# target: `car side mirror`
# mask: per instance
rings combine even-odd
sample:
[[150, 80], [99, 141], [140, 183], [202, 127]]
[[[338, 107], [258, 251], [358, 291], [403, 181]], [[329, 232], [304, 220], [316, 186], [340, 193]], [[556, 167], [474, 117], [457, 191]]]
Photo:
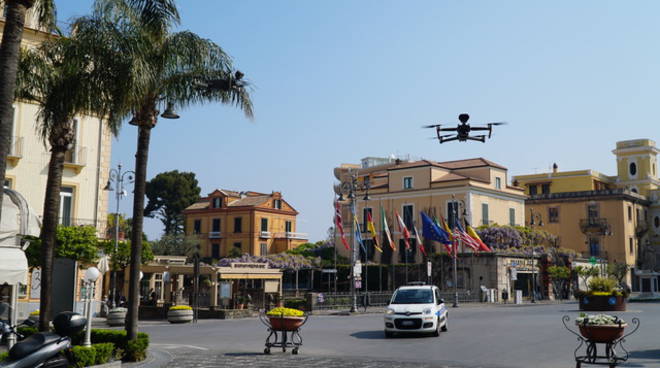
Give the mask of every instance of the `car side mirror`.
[[444, 299], [442, 298], [440, 298], [438, 302], [438, 304], [440, 304], [444, 303]]

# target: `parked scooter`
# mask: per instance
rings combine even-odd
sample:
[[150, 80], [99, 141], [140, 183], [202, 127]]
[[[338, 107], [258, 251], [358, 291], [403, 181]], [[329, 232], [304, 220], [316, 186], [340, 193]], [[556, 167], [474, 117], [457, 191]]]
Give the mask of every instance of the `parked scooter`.
[[71, 336], [83, 330], [86, 324], [86, 319], [78, 313], [70, 312], [63, 312], [54, 317], [53, 324], [56, 333], [37, 333], [21, 340], [21, 337], [17, 331], [17, 326], [12, 326], [0, 321], [0, 331], [3, 335], [10, 334], [16, 335], [20, 341], [13, 346], [9, 351], [9, 359], [0, 363], [0, 368], [66, 368], [72, 362], [70, 354], [71, 342]]

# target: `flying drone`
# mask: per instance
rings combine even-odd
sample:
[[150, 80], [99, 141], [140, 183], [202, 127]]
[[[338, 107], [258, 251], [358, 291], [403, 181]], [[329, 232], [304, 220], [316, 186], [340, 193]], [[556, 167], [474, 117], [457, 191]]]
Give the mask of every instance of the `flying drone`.
[[[485, 143], [486, 139], [491, 137], [493, 126], [503, 125], [507, 123], [503, 122], [495, 122], [487, 123], [486, 126], [479, 126], [473, 127], [467, 123], [470, 117], [466, 112], [458, 116], [460, 123], [455, 127], [442, 128], [442, 124], [427, 125], [422, 128], [435, 128], [439, 143], [443, 143], [456, 140], [460, 142], [464, 142], [468, 140], [480, 141]], [[471, 131], [488, 131], [488, 134], [470, 135]], [[456, 132], [449, 134], [442, 134], [442, 132], [449, 132], [447, 131]], [[431, 138], [436, 140], [436, 137]]]

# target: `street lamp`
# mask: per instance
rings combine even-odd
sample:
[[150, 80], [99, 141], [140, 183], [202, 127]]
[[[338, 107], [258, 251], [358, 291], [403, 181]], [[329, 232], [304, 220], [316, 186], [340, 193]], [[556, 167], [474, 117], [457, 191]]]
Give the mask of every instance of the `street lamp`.
[[[359, 183], [357, 170], [353, 170], [349, 169], [347, 180], [342, 183], [340, 189], [340, 195], [338, 199], [341, 202], [345, 200], [343, 196], [345, 193], [350, 202], [352, 215], [355, 216], [356, 214], [355, 204], [356, 200], [357, 192], [361, 190], [365, 190], [365, 195], [363, 200], [369, 200], [368, 190], [370, 189], [370, 182], [368, 177], [365, 177], [363, 183]], [[356, 262], [358, 258], [358, 249], [357, 240], [355, 235], [356, 229], [355, 227], [356, 219], [351, 222], [352, 235], [351, 268], [351, 283], [350, 287], [352, 298], [352, 304], [350, 312], [357, 312], [357, 296], [356, 283], [358, 275], [355, 274]]]
[[[118, 249], [119, 227], [119, 218], [120, 220], [119, 207], [121, 198], [127, 194], [124, 188], [124, 184], [126, 181], [129, 185], [134, 182], [134, 171], [128, 171], [122, 172], [122, 165], [118, 164], [117, 169], [110, 169], [108, 181], [104, 189], [106, 191], [115, 191], [116, 202], [115, 223], [114, 251], [116, 255]], [[116, 299], [117, 295], [116, 290], [116, 280], [117, 278], [116, 271], [113, 270], [112, 275], [112, 308], [116, 308]], [[112, 182], [115, 182], [115, 189], [112, 188]]]
[[[532, 273], [532, 286], [531, 299], [531, 303], [536, 303], [536, 268], [534, 262], [536, 254], [533, 244], [532, 246], [531, 261]], [[530, 227], [534, 227], [535, 225], [542, 226], [544, 225], [541, 214], [539, 212], [535, 212], [531, 207], [530, 209]]]
[[[459, 219], [458, 212], [459, 214], [459, 207], [461, 207], [461, 218], [464, 218], [466, 215], [465, 202], [462, 200], [456, 200], [453, 194], [452, 197], [452, 203], [455, 203], [452, 207], [452, 213], [451, 215], [454, 221], [454, 229], [458, 223]], [[457, 276], [457, 268], [458, 246], [454, 249], [453, 266], [453, 272], [454, 294], [454, 301], [452, 305], [453, 308], [457, 308], [459, 306], [458, 299]], [[458, 241], [460, 242], [460, 237]]]
[[83, 346], [87, 347], [91, 346], [91, 333], [92, 319], [91, 302], [93, 297], [93, 293], [94, 287], [96, 281], [100, 275], [100, 271], [95, 267], [90, 267], [85, 271], [84, 276], [84, 280], [86, 284], [87, 288], [86, 315], [87, 323], [85, 337], [83, 344]]

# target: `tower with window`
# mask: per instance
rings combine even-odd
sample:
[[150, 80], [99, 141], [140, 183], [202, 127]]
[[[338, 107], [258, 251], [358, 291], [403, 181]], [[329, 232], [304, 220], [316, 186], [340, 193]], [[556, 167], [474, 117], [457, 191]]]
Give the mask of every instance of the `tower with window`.
[[617, 174], [619, 187], [626, 187], [632, 191], [647, 196], [651, 190], [657, 189], [660, 185], [658, 178], [657, 155], [659, 151], [656, 147], [654, 141], [649, 139], [637, 139], [617, 142], [616, 149], [612, 151], [617, 156]]

